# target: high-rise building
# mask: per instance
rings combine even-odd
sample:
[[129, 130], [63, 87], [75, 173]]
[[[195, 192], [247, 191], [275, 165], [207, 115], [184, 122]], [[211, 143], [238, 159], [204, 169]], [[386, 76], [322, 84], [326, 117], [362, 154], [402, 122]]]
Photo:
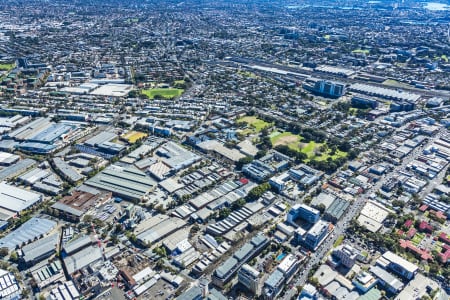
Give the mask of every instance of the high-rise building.
[[320, 218], [320, 212], [316, 209], [304, 204], [297, 204], [292, 207], [287, 216], [287, 222], [295, 226], [297, 226], [295, 222], [297, 219], [301, 219], [309, 223], [313, 224], [317, 222]]
[[315, 249], [324, 238], [327, 235], [329, 227], [329, 223], [325, 221], [321, 220], [320, 220], [308, 231], [304, 240], [304, 244], [309, 248], [311, 249]]
[[20, 68], [27, 68], [28, 66], [28, 59], [24, 57], [22, 58], [18, 58], [17, 61], [17, 66]]
[[238, 273], [238, 281], [249, 290], [255, 294], [257, 294], [258, 293], [260, 276], [260, 272], [259, 272], [247, 264], [244, 264], [240, 269]]
[[294, 238], [296, 242], [302, 244], [306, 247], [311, 250], [315, 250], [317, 247], [326, 236], [328, 234], [329, 230], [330, 223], [323, 220], [320, 220], [312, 227], [307, 231], [299, 227], [295, 232]]
[[332, 255], [336, 260], [337, 265], [342, 265], [348, 268], [352, 268], [361, 252], [349, 245], [340, 245], [334, 250], [333, 251]]
[[322, 95], [326, 97], [336, 98], [340, 97], [344, 95], [346, 91], [345, 88], [345, 84], [324, 80], [319, 80], [315, 82], [313, 86], [309, 84], [304, 84], [303, 86], [305, 89], [310, 91], [314, 93]]

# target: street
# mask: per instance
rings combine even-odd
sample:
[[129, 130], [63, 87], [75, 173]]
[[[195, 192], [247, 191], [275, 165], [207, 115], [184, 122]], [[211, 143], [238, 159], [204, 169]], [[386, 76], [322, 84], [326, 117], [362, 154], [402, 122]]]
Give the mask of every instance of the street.
[[[369, 195], [379, 190], [386, 181], [392, 177], [388, 175], [384, 175], [377, 183], [356, 198], [353, 204], [341, 220], [339, 220], [335, 226], [334, 233], [326, 240], [322, 244], [311, 257], [309, 261], [306, 264], [299, 276], [299, 272], [294, 279], [293, 286], [302, 286], [307, 282], [309, 270], [315, 265], [321, 262], [332, 248], [338, 237], [345, 233], [345, 232], [350, 220], [357, 216], [364, 206]], [[398, 172], [405, 171], [408, 164], [421, 155], [424, 148], [432, 144], [436, 139], [440, 138], [445, 131], [443, 127], [435, 136], [431, 138], [427, 144], [419, 146], [408, 154], [403, 160], [401, 164], [395, 167], [391, 174]], [[294, 299], [296, 293], [296, 289], [289, 289], [289, 290], [282, 299]], [[425, 195], [431, 191], [434, 186], [431, 182], [421, 195]], [[442, 177], [445, 172], [445, 170], [439, 174], [438, 179]]]

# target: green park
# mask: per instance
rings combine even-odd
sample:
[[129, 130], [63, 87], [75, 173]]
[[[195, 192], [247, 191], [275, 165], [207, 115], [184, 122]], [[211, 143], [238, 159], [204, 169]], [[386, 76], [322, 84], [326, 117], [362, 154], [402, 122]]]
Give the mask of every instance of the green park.
[[173, 88], [152, 88], [150, 89], [146, 89], [142, 90], [142, 94], [146, 96], [147, 98], [152, 99], [159, 98], [168, 99], [172, 99], [178, 97], [182, 95], [184, 91], [183, 89]]

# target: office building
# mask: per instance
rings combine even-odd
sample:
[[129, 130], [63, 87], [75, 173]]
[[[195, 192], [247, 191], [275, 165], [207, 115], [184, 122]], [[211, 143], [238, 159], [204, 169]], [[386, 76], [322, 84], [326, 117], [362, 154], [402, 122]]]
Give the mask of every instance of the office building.
[[315, 250], [327, 235], [329, 231], [330, 224], [325, 221], [321, 220], [315, 223], [313, 227], [307, 231], [300, 228], [298, 228], [295, 232], [294, 238], [296, 242], [303, 245], [307, 248], [311, 250]]
[[332, 259], [330, 262], [336, 267], [340, 265], [341, 265], [347, 268], [352, 268], [361, 252], [349, 245], [341, 245], [339, 246], [333, 250], [332, 255]]
[[379, 283], [389, 292], [395, 294], [399, 293], [404, 287], [404, 284], [396, 277], [382, 268], [378, 266], [374, 266], [370, 267], [370, 272], [378, 279], [378, 283]]
[[252, 163], [244, 165], [243, 169], [242, 167], [242, 172], [249, 177], [257, 181], [257, 182], [261, 182], [265, 180], [269, 177], [274, 174], [275, 170], [274, 168], [258, 160], [256, 160], [252, 162]]
[[285, 278], [283, 273], [280, 270], [276, 269], [266, 280], [264, 283], [263, 291], [264, 295], [264, 298], [269, 300], [276, 299], [282, 290], [283, 287], [285, 282]]
[[298, 298], [300, 300], [313, 300], [317, 299], [317, 295], [318, 293], [316, 288], [312, 285], [308, 283], [309, 284], [304, 285], [304, 286]]
[[345, 85], [346, 84], [334, 82], [326, 80], [319, 80], [315, 82], [313, 86], [308, 84], [304, 84], [303, 86], [305, 89], [317, 94], [327, 97], [334, 98], [338, 98], [344, 95], [346, 90]]
[[375, 286], [378, 282], [378, 280], [370, 274], [368, 272], [362, 271], [352, 280], [352, 282], [355, 286], [361, 293], [365, 293]]
[[217, 286], [222, 288], [227, 283], [234, 277], [241, 266], [246, 263], [260, 253], [270, 242], [268, 238], [261, 234], [259, 234], [254, 237], [248, 242], [235, 252], [233, 256], [229, 258], [221, 265], [216, 269], [212, 277], [213, 284]]
[[360, 108], [370, 108], [374, 109], [378, 107], [378, 103], [377, 101], [373, 99], [354, 96], [353, 98], [352, 96], [351, 102], [352, 106]]
[[258, 292], [259, 286], [260, 272], [253, 268], [247, 264], [244, 264], [241, 268], [238, 273], [238, 279], [239, 283], [246, 287], [248, 290], [255, 294], [259, 293]]
[[403, 101], [401, 102], [394, 102], [390, 104], [390, 112], [396, 112], [407, 111], [411, 111], [415, 109], [415, 104], [410, 102]]
[[287, 216], [287, 222], [297, 227], [296, 220], [300, 219], [312, 224], [316, 223], [320, 218], [320, 212], [316, 209], [304, 204], [297, 204], [292, 207]]
[[387, 251], [378, 259], [376, 264], [385, 269], [391, 271], [404, 278], [410, 280], [416, 275], [418, 271], [418, 267], [414, 264], [395, 254], [393, 252]]

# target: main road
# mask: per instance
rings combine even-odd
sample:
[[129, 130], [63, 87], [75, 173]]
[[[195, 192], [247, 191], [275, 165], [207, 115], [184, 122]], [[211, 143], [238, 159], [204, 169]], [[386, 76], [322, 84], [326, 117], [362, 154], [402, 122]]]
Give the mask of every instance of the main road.
[[[379, 190], [390, 176], [384, 175], [377, 183], [356, 198], [343, 218], [336, 223], [333, 234], [328, 237], [310, 257], [309, 261], [303, 267], [303, 269], [299, 276], [298, 273], [291, 284], [294, 287], [301, 285], [302, 286], [307, 282], [309, 272], [313, 267], [313, 266], [321, 262], [332, 248], [338, 237], [344, 233], [350, 221], [359, 214], [366, 202], [369, 195]], [[427, 144], [419, 146], [412, 151], [403, 159], [402, 163], [394, 168], [391, 174], [397, 173], [405, 170], [407, 165], [417, 158], [422, 152], [424, 148], [432, 144], [434, 140], [440, 138], [446, 130], [445, 128], [441, 128], [439, 132], [433, 137], [430, 140]], [[292, 288], [285, 294], [284, 299], [294, 299], [296, 292], [296, 288]]]

